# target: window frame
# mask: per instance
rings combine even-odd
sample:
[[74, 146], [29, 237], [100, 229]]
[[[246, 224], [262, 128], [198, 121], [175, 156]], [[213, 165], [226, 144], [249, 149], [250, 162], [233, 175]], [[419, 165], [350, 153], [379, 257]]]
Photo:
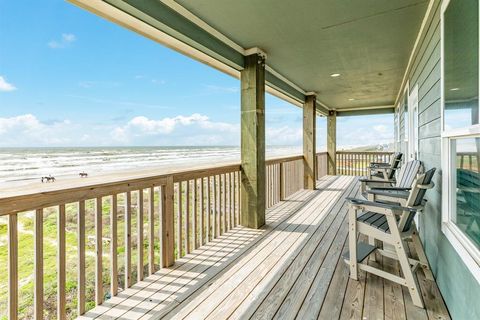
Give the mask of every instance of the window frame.
[[[460, 229], [452, 220], [453, 207], [453, 192], [456, 192], [453, 184], [455, 177], [452, 171], [451, 146], [453, 140], [465, 138], [471, 138], [480, 137], [480, 124], [477, 124], [462, 128], [451, 129], [446, 131], [444, 117], [445, 109], [444, 74], [445, 70], [444, 65], [444, 15], [451, 1], [461, 1], [459, 0], [443, 0], [441, 8], [441, 84], [441, 145], [442, 183], [442, 231], [451, 244], [474, 277], [480, 284], [480, 250]], [[479, 56], [479, 78], [480, 76], [480, 54]], [[480, 22], [479, 24], [479, 44], [480, 42]], [[480, 93], [480, 80], [479, 82], [479, 95]], [[479, 18], [480, 16], [480, 5], [479, 7]], [[479, 113], [479, 121], [480, 119], [480, 111]]]

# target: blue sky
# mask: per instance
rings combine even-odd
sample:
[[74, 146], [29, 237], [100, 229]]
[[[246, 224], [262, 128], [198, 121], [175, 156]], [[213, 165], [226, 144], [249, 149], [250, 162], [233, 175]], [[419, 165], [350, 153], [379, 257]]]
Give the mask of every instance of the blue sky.
[[[31, 1], [0, 0], [0, 147], [31, 146], [161, 145], [239, 145], [240, 93], [238, 80], [180, 54], [61, 0]], [[267, 94], [266, 108], [267, 145], [301, 145], [302, 109]], [[338, 120], [338, 145], [366, 145], [393, 141], [393, 116], [342, 118]], [[321, 149], [325, 144], [325, 119], [321, 117], [318, 121], [318, 145]]]

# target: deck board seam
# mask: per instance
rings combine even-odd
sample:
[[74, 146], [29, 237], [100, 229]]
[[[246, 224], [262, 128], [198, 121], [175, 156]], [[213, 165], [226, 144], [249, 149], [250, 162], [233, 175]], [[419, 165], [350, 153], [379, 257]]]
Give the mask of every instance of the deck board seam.
[[[307, 193], [303, 192], [299, 192], [295, 194], [294, 193], [293, 199], [303, 199], [304, 196], [308, 195]], [[162, 280], [162, 278], [167, 277], [176, 270], [179, 268], [175, 268], [162, 277], [156, 280], [151, 284], [156, 283]], [[276, 223], [280, 223], [284, 221], [290, 217], [291, 213], [290, 214], [286, 214], [286, 216], [282, 219], [281, 220], [276, 222]], [[197, 254], [193, 256], [186, 262], [183, 265], [197, 258], [199, 254]], [[172, 281], [166, 284], [161, 288], [156, 291], [157, 292], [158, 292], [163, 289], [167, 286], [171, 284], [174, 280], [172, 280]], [[136, 306], [133, 306], [124, 312], [123, 314], [125, 314], [132, 310]], [[226, 240], [230, 238], [226, 237], [227, 233], [226, 233], [218, 238], [223, 237], [225, 241]], [[230, 237], [234, 237], [232, 239], [229, 243], [236, 240], [237, 239], [233, 236], [235, 235], [230, 235]], [[242, 227], [240, 230], [249, 230], [247, 229]], [[191, 269], [189, 269], [184, 271], [185, 273], [190, 271]], [[148, 299], [149, 298], [145, 298], [142, 302], [139, 302], [139, 304]], [[195, 268], [195, 266], [192, 266], [192, 269]], [[120, 305], [115, 306], [120, 308]], [[190, 255], [194, 254], [193, 253], [193, 252], [189, 254]], [[291, 205], [294, 206], [293, 202]], [[208, 250], [208, 248], [204, 250]]]
[[[317, 225], [316, 229], [312, 231], [310, 236], [306, 239], [302, 240], [303, 242], [295, 249], [296, 253], [292, 256], [291, 255], [286, 262], [281, 264], [278, 262], [272, 266], [272, 270], [276, 270], [280, 264], [280, 272], [275, 278], [271, 279], [271, 281], [276, 279], [275, 283], [281, 278], [283, 274], [292, 264], [302, 252], [308, 244], [315, 236], [319, 231], [321, 225], [326, 223], [327, 213], [323, 220]], [[235, 318], [241, 315], [242, 318], [247, 316], [243, 314], [238, 315], [238, 310], [241, 306], [245, 304], [247, 299], [259, 286], [262, 286], [265, 279], [270, 274], [266, 274], [266, 275], [259, 279], [257, 284], [247, 292], [245, 293], [245, 297], [237, 303], [237, 306], [230, 312], [229, 316], [237, 314]], [[346, 193], [350, 192], [350, 188], [351, 183], [348, 181], [346, 181], [347, 186], [349, 186], [338, 198], [342, 198]], [[334, 208], [329, 209], [333, 210]], [[251, 305], [248, 306], [251, 308]], [[234, 292], [230, 293], [233, 294]], [[226, 303], [222, 302], [224, 304]]]
[[[259, 309], [261, 308], [262, 304], [269, 303], [267, 302], [266, 302], [269, 296], [272, 296], [273, 292], [277, 287], [282, 279], [283, 279], [289, 270], [288, 267], [277, 280], [275, 284], [270, 289], [268, 293], [264, 298], [262, 302], [259, 304], [253, 314], [257, 314]], [[348, 187], [342, 195], [342, 196], [349, 192], [351, 192], [352, 189], [353, 191], [353, 187], [350, 183], [349, 189]], [[292, 279], [292, 283], [294, 283], [298, 277], [299, 275], [299, 274]], [[336, 206], [336, 210], [340, 210], [342, 206], [341, 204], [338, 208]], [[323, 239], [324, 234], [323, 234], [321, 239], [319, 240]], [[288, 294], [288, 290], [285, 294], [286, 295]], [[335, 209], [335, 208], [330, 208], [332, 209], [331, 210]], [[300, 261], [299, 259], [297, 262]], [[295, 263], [295, 262], [296, 261], [292, 262]]]
[[[261, 247], [258, 247], [248, 253], [251, 255], [248, 260], [241, 263], [237, 263], [235, 267], [239, 268], [244, 266], [263, 250], [279, 236], [283, 234], [281, 232], [288, 228], [288, 223], [286, 222], [285, 229], [279, 230], [280, 226], [277, 226], [275, 230], [278, 231], [267, 243]], [[320, 192], [307, 204], [298, 209], [292, 217], [292, 221], [290, 223], [294, 222], [302, 218], [301, 223], [310, 217], [305, 217], [307, 209], [315, 205], [316, 205], [316, 201], [319, 201], [319, 197], [323, 196], [323, 192]], [[196, 305], [191, 311], [187, 311], [189, 315], [194, 310], [201, 304], [212, 294], [215, 292], [211, 292], [212, 288], [213, 287], [209, 287], [209, 294], [204, 298], [199, 302]], [[221, 276], [225, 277], [229, 275], [225, 274]], [[186, 312], [184, 307], [184, 309], [180, 310]], [[345, 179], [341, 181], [349, 181]], [[218, 282], [218, 279], [214, 280]], [[295, 226], [294, 230], [297, 228]], [[341, 179], [335, 179], [340, 180]]]
[[[315, 280], [318, 275], [318, 271], [322, 267], [329, 252], [347, 216], [346, 208], [347, 206], [346, 202], [343, 202], [334, 219], [331, 223], [331, 227], [334, 223], [338, 223], [335, 229], [330, 228], [326, 230], [322, 238], [316, 245], [308, 260], [306, 262], [293, 285], [291, 286], [289, 291], [285, 297], [282, 303], [278, 309], [275, 315], [276, 318], [281, 309], [284, 305], [284, 303], [290, 295], [291, 291], [295, 286], [298, 282], [299, 278], [304, 275], [304, 271], [310, 264], [315, 253], [317, 253], [317, 250], [321, 250], [323, 244], [325, 244], [323, 241], [327, 235], [331, 230], [336, 230], [336, 233], [331, 235], [332, 239], [326, 243], [327, 247], [313, 279], [309, 286], [308, 290], [306, 290], [302, 300], [299, 304], [300, 308], [297, 310], [296, 315], [301, 309], [301, 307], [304, 303], [313, 285]], [[291, 311], [291, 308], [287, 308], [287, 310]], [[334, 214], [331, 211], [330, 214]], [[352, 191], [355, 193], [357, 191]], [[279, 317], [282, 318], [282, 316]]]

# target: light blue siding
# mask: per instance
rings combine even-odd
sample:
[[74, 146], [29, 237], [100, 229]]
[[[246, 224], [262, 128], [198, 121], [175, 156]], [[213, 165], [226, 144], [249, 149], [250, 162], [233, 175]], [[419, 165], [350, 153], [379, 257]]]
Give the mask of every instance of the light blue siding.
[[[442, 170], [438, 170], [435, 180], [436, 187], [427, 194], [428, 202], [425, 212], [420, 218], [420, 233], [424, 243], [425, 249], [438, 284], [453, 319], [480, 319], [480, 286], [471, 274], [455, 250], [446, 238], [441, 230], [441, 178]], [[440, 1], [435, 1], [434, 7], [428, 19], [417, 49], [415, 53], [413, 63], [407, 77], [411, 88], [418, 84], [419, 88], [419, 156], [424, 163], [427, 169], [434, 167], [441, 168], [441, 105], [440, 100], [441, 96], [440, 81], [441, 76], [440, 61], [441, 57], [440, 36]], [[404, 125], [402, 121], [400, 125], [401, 137], [404, 137]]]

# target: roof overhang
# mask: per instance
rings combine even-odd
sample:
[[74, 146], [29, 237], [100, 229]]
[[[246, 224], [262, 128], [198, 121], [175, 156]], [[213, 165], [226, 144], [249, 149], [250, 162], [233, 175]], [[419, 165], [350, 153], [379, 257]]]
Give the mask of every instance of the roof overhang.
[[[83, 8], [179, 52], [237, 78], [244, 66], [244, 57], [256, 50], [263, 53], [266, 48], [282, 46], [281, 40], [273, 40], [273, 36], [250, 47], [243, 45], [251, 40], [237, 35], [228, 28], [238, 29], [240, 21], [235, 15], [227, 17], [234, 22], [227, 24], [225, 17], [215, 20], [220, 15], [210, 14], [209, 5], [213, 5], [223, 13], [227, 14], [227, 6], [236, 5], [236, 10], [241, 11], [254, 8], [247, 2], [255, 0], [235, 1], [225, 1], [213, 0], [200, 2], [183, 0], [144, 0], [140, 1], [130, 0], [68, 0]], [[375, 95], [380, 95], [386, 87], [368, 79], [367, 71], [362, 76], [362, 65], [356, 71], [359, 88], [364, 81], [365, 89], [357, 88], [356, 84], [347, 79], [340, 80], [335, 87], [322, 86], [324, 75], [317, 77], [318, 70], [322, 70], [329, 61], [302, 61], [302, 55], [292, 55], [291, 59], [299, 62], [292, 64], [284, 63], [275, 50], [270, 53], [269, 49], [264, 53], [268, 55], [265, 78], [268, 92], [297, 106], [302, 106], [309, 92], [317, 92], [317, 110], [319, 115], [327, 115], [329, 110], [337, 110], [339, 115], [351, 114], [356, 109], [366, 114], [383, 113], [385, 108], [372, 107]], [[376, 0], [367, 0], [373, 3], [371, 10], [362, 12], [362, 16], [357, 17], [363, 25], [366, 19], [373, 19], [372, 23], [385, 20], [397, 15], [415, 12], [415, 23], [424, 15], [423, 8], [426, 0], [403, 0], [395, 6], [380, 5]], [[331, 97], [345, 96], [345, 91], [355, 91], [344, 87], [349, 82], [364, 96], [344, 103], [328, 103], [339, 100]], [[311, 56], [317, 49], [317, 44], [312, 44], [312, 49], [300, 44], [296, 46], [288, 46], [282, 52], [303, 50], [305, 56]], [[306, 13], [310, 10], [319, 9], [317, 2], [303, 1], [310, 3], [303, 6], [301, 2], [296, 3], [298, 9]], [[388, 89], [392, 92], [390, 99], [379, 99], [393, 105], [395, 94], [402, 81], [397, 81], [399, 85]], [[298, 76], [303, 63], [315, 64], [315, 68], [306, 69], [304, 78]], [[337, 4], [321, 4], [323, 9], [338, 10]], [[215, 28], [205, 20], [217, 25], [224, 25], [224, 28]], [[339, 49], [326, 46], [324, 51], [334, 51]], [[319, 28], [318, 34], [324, 38], [324, 28]], [[347, 20], [346, 25], [351, 24], [354, 29], [359, 25]], [[311, 24], [322, 27], [321, 22], [314, 20]], [[399, 58], [395, 55], [394, 63], [397, 68]], [[406, 41], [410, 36], [414, 38], [415, 34], [401, 37]], [[380, 69], [388, 69], [389, 65], [382, 65]], [[368, 17], [370, 11], [375, 11], [375, 15]], [[387, 12], [376, 12], [387, 7]], [[252, 24], [260, 23], [252, 18]], [[406, 48], [405, 52], [409, 53], [411, 48]], [[275, 15], [275, 7], [270, 11]], [[406, 62], [409, 54], [404, 54]], [[195, 13], [187, 8], [195, 9]], [[402, 65], [402, 71], [407, 67]], [[401, 79], [403, 73], [398, 75]], [[372, 66], [364, 66], [368, 69]]]

